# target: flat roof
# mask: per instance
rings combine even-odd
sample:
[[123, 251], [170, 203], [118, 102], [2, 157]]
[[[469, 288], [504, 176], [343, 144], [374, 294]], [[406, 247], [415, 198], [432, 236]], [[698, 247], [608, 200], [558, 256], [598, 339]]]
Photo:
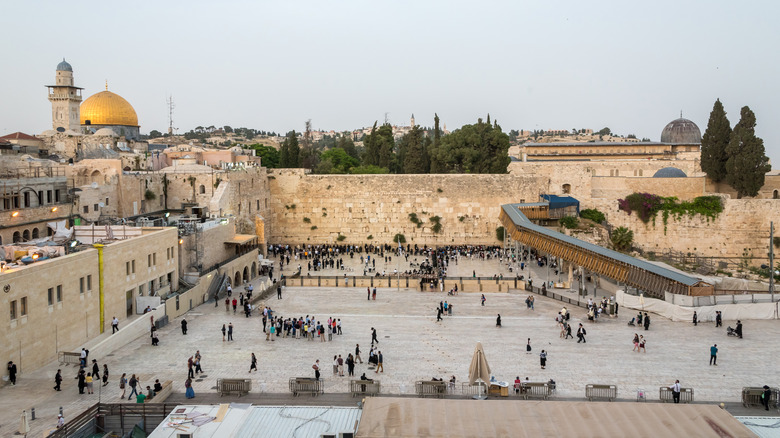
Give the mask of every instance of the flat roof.
[[245, 244], [257, 238], [259, 236], [254, 235], [244, 234], [236, 234], [229, 240], [225, 241], [226, 244], [235, 244], [240, 245]]
[[715, 405], [658, 403], [541, 401], [448, 399], [440, 400], [413, 398], [372, 397], [366, 399], [356, 438], [404, 437], [448, 437], [452, 438], [508, 436], [520, 438], [583, 436], [624, 438], [629, 437], [680, 437], [685, 436], [708, 437], [751, 437], [753, 433], [729, 413]]

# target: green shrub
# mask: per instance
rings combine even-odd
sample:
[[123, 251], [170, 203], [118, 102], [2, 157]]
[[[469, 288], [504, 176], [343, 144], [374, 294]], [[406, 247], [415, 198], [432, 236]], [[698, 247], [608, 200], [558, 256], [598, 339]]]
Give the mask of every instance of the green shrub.
[[368, 235], [367, 238], [367, 240], [372, 240], [374, 238], [373, 235]]
[[404, 235], [399, 233], [394, 236], [393, 241], [395, 243], [399, 243], [403, 244], [406, 243], [406, 240]]
[[505, 237], [505, 228], [502, 226], [498, 226], [495, 231], [496, 233], [496, 237], [498, 241], [504, 241]]
[[318, 229], [318, 227], [316, 226], [311, 226], [311, 228], [310, 228], [312, 231]]
[[336, 240], [340, 242], [345, 240], [346, 238], [346, 236], [340, 234], [338, 235]]
[[573, 229], [577, 228], [579, 224], [579, 220], [576, 217], [572, 216], [568, 216], [564, 217], [559, 220], [559, 224], [565, 228], [569, 229]]
[[585, 209], [580, 211], [580, 217], [584, 219], [588, 219], [596, 223], [603, 223], [605, 220], [605, 215], [597, 209]]
[[441, 232], [442, 227], [441, 222], [440, 224], [441, 218], [438, 216], [434, 216], [430, 218], [429, 217], [429, 221], [433, 223], [432, 230], [433, 232], [437, 234]]
[[304, 217], [303, 220], [304, 223], [311, 223], [311, 219], [308, 217]]

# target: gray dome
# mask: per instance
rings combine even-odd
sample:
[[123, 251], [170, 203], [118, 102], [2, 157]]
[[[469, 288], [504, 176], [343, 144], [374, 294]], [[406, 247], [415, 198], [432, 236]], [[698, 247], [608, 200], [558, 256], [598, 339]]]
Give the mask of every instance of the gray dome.
[[701, 144], [701, 132], [697, 125], [693, 122], [687, 119], [681, 117], [667, 124], [663, 130], [661, 136], [661, 143], [682, 144]]
[[67, 71], [72, 72], [72, 66], [63, 58], [62, 62], [60, 62], [57, 66], [56, 71]]
[[653, 178], [686, 178], [687, 176], [684, 171], [677, 168], [671, 167], [666, 167], [658, 170], [653, 176]]

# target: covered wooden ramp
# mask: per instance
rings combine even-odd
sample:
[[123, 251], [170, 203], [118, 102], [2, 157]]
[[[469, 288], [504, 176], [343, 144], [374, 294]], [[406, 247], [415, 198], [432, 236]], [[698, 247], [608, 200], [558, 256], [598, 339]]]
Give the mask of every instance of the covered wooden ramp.
[[502, 206], [500, 219], [510, 237], [525, 245], [583, 267], [593, 272], [646, 292], [648, 296], [661, 299], [665, 299], [665, 292], [684, 295], [712, 295], [714, 287], [696, 278], [658, 266], [654, 264], [568, 236], [535, 224], [524, 213], [528, 211], [533, 211], [539, 208], [538, 203], [530, 204], [508, 204]]

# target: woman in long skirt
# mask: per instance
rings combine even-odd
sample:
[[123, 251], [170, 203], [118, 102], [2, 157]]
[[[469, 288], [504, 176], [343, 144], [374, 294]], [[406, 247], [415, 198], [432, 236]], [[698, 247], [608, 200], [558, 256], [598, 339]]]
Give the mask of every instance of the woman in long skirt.
[[250, 372], [254, 369], [257, 373], [257, 359], [254, 353], [251, 353], [251, 363], [249, 372], [252, 373]]
[[530, 354], [532, 349], [530, 343], [530, 338], [528, 338], [527, 344], [526, 348], [527, 354]]
[[102, 375], [103, 382], [103, 386], [107, 386], [108, 384], [109, 371], [107, 365], [108, 364], [104, 364], [103, 369], [103, 377]]
[[185, 395], [187, 399], [190, 399], [195, 397], [195, 395], [194, 391], [192, 387], [192, 381], [189, 377], [185, 382], [185, 389], [186, 387]]

